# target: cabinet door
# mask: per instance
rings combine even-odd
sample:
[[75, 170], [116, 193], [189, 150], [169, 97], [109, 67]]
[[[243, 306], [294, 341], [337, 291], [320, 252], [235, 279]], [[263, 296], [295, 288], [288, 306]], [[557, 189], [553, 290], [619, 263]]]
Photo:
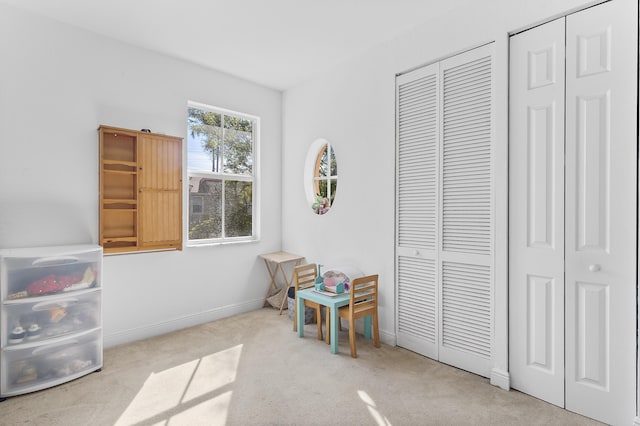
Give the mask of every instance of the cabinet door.
[[164, 248], [168, 247], [181, 248], [182, 240], [182, 139], [155, 135], [148, 135], [139, 137], [138, 156], [138, 173], [139, 195], [138, 222], [139, 238], [138, 242], [141, 249]]

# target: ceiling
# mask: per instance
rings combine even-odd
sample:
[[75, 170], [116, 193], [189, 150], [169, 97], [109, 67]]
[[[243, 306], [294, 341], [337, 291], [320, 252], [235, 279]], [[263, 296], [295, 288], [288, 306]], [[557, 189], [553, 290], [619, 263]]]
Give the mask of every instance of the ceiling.
[[224, 72], [279, 90], [285, 90], [412, 28], [446, 13], [470, 0], [178, 0], [110, 0], [106, 1], [84, 0], [0, 0], [0, 2], [36, 13], [128, 43]]

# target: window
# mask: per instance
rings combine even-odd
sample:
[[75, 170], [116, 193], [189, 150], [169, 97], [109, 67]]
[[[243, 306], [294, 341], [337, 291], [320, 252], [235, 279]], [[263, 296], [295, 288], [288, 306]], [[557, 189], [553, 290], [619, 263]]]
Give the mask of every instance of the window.
[[189, 187], [189, 223], [188, 228], [189, 242], [193, 244], [249, 240], [255, 238], [255, 175], [256, 165], [254, 161], [259, 124], [259, 118], [199, 104], [190, 103], [188, 109], [188, 151], [187, 156]]
[[201, 215], [204, 211], [204, 200], [203, 196], [194, 194], [191, 194], [190, 199], [191, 210], [191, 214]]

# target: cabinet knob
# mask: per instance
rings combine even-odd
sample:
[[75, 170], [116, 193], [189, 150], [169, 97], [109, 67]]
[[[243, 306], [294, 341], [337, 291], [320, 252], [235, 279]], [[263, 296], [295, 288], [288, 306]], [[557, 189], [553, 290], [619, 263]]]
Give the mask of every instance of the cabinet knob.
[[601, 266], [598, 264], [593, 264], [588, 267], [588, 268], [590, 272], [597, 272], [601, 270]]

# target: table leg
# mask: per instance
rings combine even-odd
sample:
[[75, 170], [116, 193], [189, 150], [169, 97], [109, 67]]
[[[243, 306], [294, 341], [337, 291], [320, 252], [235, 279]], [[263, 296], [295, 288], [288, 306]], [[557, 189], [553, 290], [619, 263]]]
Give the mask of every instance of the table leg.
[[[290, 285], [283, 268], [282, 264], [280, 264], [276, 267], [279, 268], [281, 272], [281, 274], [284, 280], [284, 288], [285, 294], [282, 300], [279, 312], [279, 315], [281, 315], [283, 310], [284, 304], [288, 297], [288, 294], [286, 294], [288, 291]], [[277, 275], [277, 271], [276, 269], [276, 273]]]
[[338, 307], [334, 306], [330, 308], [330, 324], [331, 332], [330, 330], [331, 336], [331, 354], [338, 354], [338, 323], [339, 319], [338, 314]]
[[279, 288], [278, 287], [275, 281], [277, 270], [277, 266], [272, 272], [269, 261], [266, 259], [264, 259], [265, 264], [271, 280], [266, 293], [265, 300], [269, 297], [269, 295], [271, 287], [272, 287], [277, 290]]
[[[293, 274], [292, 272], [292, 276], [288, 279], [285, 272], [283, 268], [283, 264], [279, 264], [276, 268], [276, 273], [273, 275], [277, 275], [277, 268], [279, 268], [282, 276], [284, 280], [284, 289], [285, 293], [289, 293], [288, 292], [288, 289], [291, 287], [293, 279]], [[287, 300], [288, 295], [286, 294], [285, 295], [282, 301], [279, 313], [281, 316], [283, 309], [284, 305]], [[294, 268], [299, 265], [300, 261], [301, 260], [297, 260], [295, 263]]]
[[265, 264], [269, 274], [271, 280], [269, 284], [275, 288], [273, 289], [277, 289], [278, 287], [275, 281], [276, 276], [277, 272], [277, 268], [278, 264], [272, 271], [269, 261], [266, 259], [264, 259]]
[[301, 297], [296, 297], [296, 308], [297, 328], [297, 332], [299, 337], [304, 337], [304, 323], [305, 317], [304, 319], [305, 314], [304, 301]]

